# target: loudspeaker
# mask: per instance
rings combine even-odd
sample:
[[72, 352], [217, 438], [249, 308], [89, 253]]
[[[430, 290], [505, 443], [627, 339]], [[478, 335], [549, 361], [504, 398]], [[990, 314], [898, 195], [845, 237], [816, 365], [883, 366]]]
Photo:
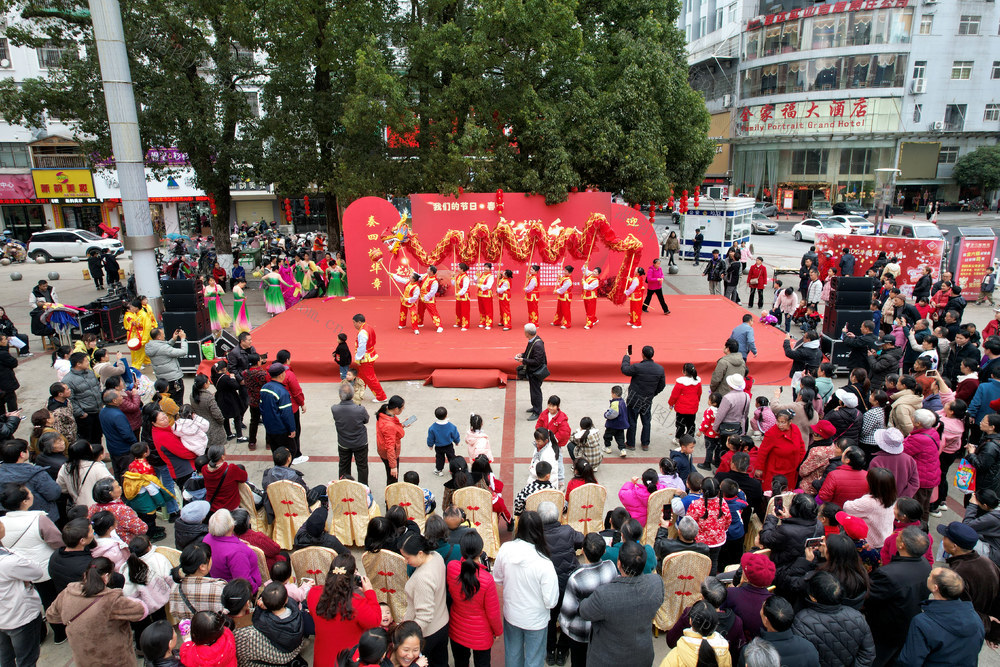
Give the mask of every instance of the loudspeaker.
[[870, 278], [866, 277], [840, 276], [834, 276], [831, 290], [846, 292], [866, 292], [870, 294], [873, 290], [875, 286], [875, 282]]
[[163, 278], [160, 280], [161, 292], [163, 295], [172, 294], [193, 294], [204, 291], [203, 284], [200, 278], [193, 279], [171, 279]]
[[124, 306], [120, 304], [116, 306], [96, 311], [100, 322], [100, 326], [103, 333], [103, 338], [108, 341], [124, 341], [126, 338], [126, 333], [123, 322], [124, 310]]
[[825, 309], [823, 327], [822, 333], [833, 338], [840, 339], [844, 325], [847, 325], [849, 331], [857, 335], [861, 334], [860, 327], [861, 323], [867, 320], [871, 320], [872, 313], [868, 310], [852, 310], [846, 309], [838, 310], [832, 307]]
[[200, 310], [205, 308], [204, 297], [202, 293], [163, 293], [163, 299], [164, 309], [170, 311], [191, 311]]
[[91, 333], [100, 338], [102, 337], [102, 333], [100, 321], [97, 312], [92, 311], [81, 313], [78, 318], [81, 334]]
[[855, 310], [866, 309], [870, 306], [873, 296], [871, 292], [860, 292], [831, 290], [828, 306], [833, 308], [847, 310]]
[[850, 350], [842, 341], [823, 335], [821, 338], [821, 347], [831, 363], [837, 368], [845, 368], [850, 354]]
[[210, 329], [207, 311], [185, 311], [163, 312], [162, 317], [162, 325], [166, 338], [170, 338], [176, 329], [182, 329], [190, 339], [199, 339], [209, 335]]

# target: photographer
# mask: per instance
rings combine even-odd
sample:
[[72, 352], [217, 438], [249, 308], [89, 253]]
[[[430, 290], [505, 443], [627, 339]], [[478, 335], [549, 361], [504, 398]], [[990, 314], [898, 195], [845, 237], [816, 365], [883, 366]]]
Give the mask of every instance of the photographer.
[[529, 385], [531, 404], [529, 411], [528, 422], [537, 420], [542, 411], [542, 383], [549, 374], [547, 367], [547, 358], [544, 343], [538, 334], [535, 324], [524, 324], [524, 331], [528, 342], [524, 353], [519, 354], [514, 357], [521, 365], [518, 369], [518, 377], [527, 379]]
[[164, 329], [156, 328], [150, 331], [150, 340], [146, 346], [146, 353], [152, 363], [154, 373], [157, 379], [163, 379], [169, 383], [168, 392], [173, 400], [179, 405], [183, 403], [184, 393], [183, 372], [180, 366], [179, 359], [188, 353], [185, 345], [178, 345], [179, 342], [186, 341], [187, 335], [183, 330], [178, 329], [173, 332], [172, 337], [169, 341], [164, 339]]

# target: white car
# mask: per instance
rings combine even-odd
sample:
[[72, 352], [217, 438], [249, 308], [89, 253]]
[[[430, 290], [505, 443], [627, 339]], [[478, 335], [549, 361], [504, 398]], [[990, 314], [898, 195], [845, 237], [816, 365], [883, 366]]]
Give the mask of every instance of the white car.
[[943, 230], [935, 224], [930, 222], [914, 221], [899, 221], [893, 220], [883, 222], [884, 236], [891, 236], [909, 238], [943, 238], [948, 230]]
[[840, 222], [849, 226], [852, 234], [863, 235], [870, 235], [874, 234], [874, 225], [865, 218], [858, 215], [837, 215], [829, 218], [829, 220]]
[[828, 234], [847, 235], [851, 233], [850, 227], [843, 223], [829, 218], [820, 219], [812, 218], [808, 218], [795, 225], [792, 229], [793, 238], [797, 241], [815, 241], [817, 232], [823, 232]]
[[124, 250], [121, 242], [115, 239], [105, 239], [87, 230], [68, 228], [40, 231], [31, 235], [28, 244], [28, 253], [31, 258], [43, 257], [46, 261], [71, 258], [72, 257], [86, 258], [91, 249], [102, 250], [107, 247], [113, 254], [120, 254]]

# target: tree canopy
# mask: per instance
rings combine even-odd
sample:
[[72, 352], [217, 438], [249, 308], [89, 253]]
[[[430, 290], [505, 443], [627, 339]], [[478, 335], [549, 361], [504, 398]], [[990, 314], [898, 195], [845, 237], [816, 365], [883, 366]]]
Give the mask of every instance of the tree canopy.
[[959, 184], [979, 186], [982, 195], [986, 196], [992, 191], [1000, 188], [1000, 145], [982, 146], [962, 156], [957, 160], [953, 169], [953, 176]]

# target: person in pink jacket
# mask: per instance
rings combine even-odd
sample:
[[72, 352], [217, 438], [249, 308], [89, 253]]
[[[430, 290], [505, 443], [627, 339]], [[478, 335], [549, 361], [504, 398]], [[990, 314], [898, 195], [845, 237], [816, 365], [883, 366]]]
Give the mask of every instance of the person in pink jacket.
[[496, 585], [492, 575], [479, 561], [483, 548], [483, 540], [475, 530], [465, 532], [460, 540], [462, 560], [448, 562], [446, 579], [448, 592], [452, 601], [449, 611], [449, 621], [448, 632], [456, 665], [468, 666], [470, 657], [475, 656], [474, 664], [489, 664], [491, 649], [496, 638], [502, 635], [503, 623]]
[[659, 482], [659, 476], [656, 470], [649, 468], [640, 477], [633, 477], [631, 481], [626, 482], [621, 488], [618, 495], [620, 500], [630, 516], [644, 526], [646, 526], [649, 495], [662, 488], [667, 488], [665, 484]]
[[656, 295], [664, 314], [669, 314], [670, 312], [662, 294], [663, 271], [660, 265], [660, 258], [653, 259], [652, 265], [646, 271], [646, 284], [647, 290], [642, 307], [642, 312], [648, 312], [648, 307], [653, 295]]
[[940, 484], [941, 470], [939, 455], [940, 445], [940, 436], [935, 428], [937, 417], [932, 411], [920, 408], [913, 413], [914, 428], [904, 440], [904, 452], [910, 455], [916, 463], [918, 471], [920, 487], [914, 497], [921, 505], [923, 509], [923, 521], [928, 519], [931, 496], [935, 488]]

